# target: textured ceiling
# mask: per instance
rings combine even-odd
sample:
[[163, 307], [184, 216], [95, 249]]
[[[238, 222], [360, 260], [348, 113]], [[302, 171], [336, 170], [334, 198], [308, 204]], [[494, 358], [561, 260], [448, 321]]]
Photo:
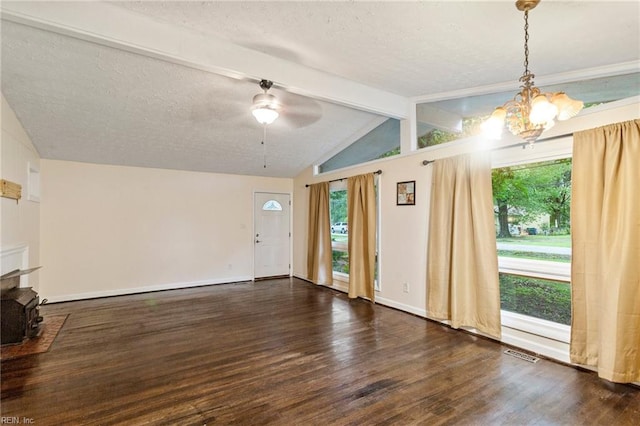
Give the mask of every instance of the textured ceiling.
[[[249, 109], [253, 95], [261, 91], [257, 84], [249, 81], [236, 80], [12, 23], [6, 21], [3, 25], [2, 74], [3, 92], [23, 123], [43, 158], [126, 165], [254, 175], [294, 176], [328, 150], [378, 118], [367, 113], [278, 91], [271, 90], [284, 105], [281, 118], [267, 128], [267, 170], [263, 166], [263, 129], [252, 117]], [[290, 124], [288, 109], [292, 114], [301, 113], [303, 119]]]
[[[119, 6], [169, 22], [229, 40], [234, 43], [313, 68], [328, 71], [347, 78], [409, 97], [503, 82], [516, 78], [522, 73], [523, 47], [523, 14], [514, 7], [514, 1], [466, 1], [383, 2], [241, 2], [117, 2]], [[546, 0], [530, 13], [530, 45], [532, 70], [540, 76], [635, 60], [639, 58], [640, 40], [639, 24], [640, 6], [637, 1], [616, 2], [606, 1], [558, 1]]]
[[[26, 6], [10, 2], [2, 2], [2, 92], [44, 158], [237, 174], [292, 177], [315, 162], [328, 159], [340, 149], [384, 121], [380, 106], [387, 92], [407, 101], [435, 94], [516, 80], [522, 71], [522, 15], [508, 2], [116, 2], [108, 4], [35, 4], [48, 12], [45, 20], [14, 12]], [[531, 14], [530, 66], [537, 75], [551, 75], [637, 61], [640, 57], [639, 2], [561, 2], [545, 0]], [[273, 78], [265, 73], [267, 69], [282, 77], [271, 91], [283, 103], [282, 117], [267, 129], [267, 168], [263, 167], [262, 129], [248, 112], [252, 97], [260, 91], [255, 78]], [[176, 54], [156, 54], [164, 40], [149, 40], [149, 49], [138, 46], [157, 24], [173, 29], [165, 41], [180, 46]], [[82, 28], [56, 22], [101, 5]], [[120, 12], [118, 24], [99, 18], [105, 9]], [[203, 44], [182, 42], [182, 32], [202, 35]], [[237, 62], [224, 61], [227, 50], [238, 50]], [[208, 41], [226, 51], [207, 51]], [[182, 58], [200, 53], [201, 62]], [[118, 38], [107, 36], [117, 29]]]

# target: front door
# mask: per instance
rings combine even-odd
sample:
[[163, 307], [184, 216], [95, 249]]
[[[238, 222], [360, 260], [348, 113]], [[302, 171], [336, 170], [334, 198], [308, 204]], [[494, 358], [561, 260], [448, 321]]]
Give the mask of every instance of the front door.
[[290, 194], [268, 193], [254, 193], [254, 278], [261, 278], [290, 275]]

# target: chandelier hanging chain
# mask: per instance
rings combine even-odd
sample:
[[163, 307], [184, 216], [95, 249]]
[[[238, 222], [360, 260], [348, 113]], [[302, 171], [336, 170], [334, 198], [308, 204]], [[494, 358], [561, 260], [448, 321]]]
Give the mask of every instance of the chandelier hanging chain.
[[529, 69], [528, 68], [529, 60], [528, 62], [529, 50], [528, 45], [529, 35], [528, 30], [529, 26], [528, 21], [528, 10], [526, 10], [524, 14], [524, 19], [525, 23], [524, 30], [525, 31], [524, 46], [525, 60], [524, 58], [525, 75], [530, 73]]
[[263, 168], [267, 169], [267, 155], [266, 148], [267, 128], [267, 124], [263, 124], [263, 138], [262, 142], [263, 148]]
[[538, 95], [532, 91], [534, 74], [528, 69], [529, 63], [529, 46], [528, 48], [529, 34], [528, 30], [529, 26], [528, 19], [528, 14], [529, 10], [527, 8], [524, 12], [524, 19], [525, 23], [524, 28], [525, 35], [524, 40], [524, 60], [523, 64], [525, 69], [523, 74], [519, 79], [523, 84], [522, 88], [526, 90], [527, 99], [531, 95]]

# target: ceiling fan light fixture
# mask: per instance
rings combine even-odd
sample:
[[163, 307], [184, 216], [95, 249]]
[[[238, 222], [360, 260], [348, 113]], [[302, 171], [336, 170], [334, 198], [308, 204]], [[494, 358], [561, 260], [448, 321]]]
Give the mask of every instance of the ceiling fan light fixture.
[[254, 96], [251, 110], [254, 117], [260, 124], [267, 125], [273, 123], [279, 116], [279, 105], [275, 97], [267, 92], [273, 83], [267, 80], [263, 80], [260, 82], [260, 86], [265, 92]]
[[280, 116], [277, 110], [278, 106], [276, 98], [272, 95], [265, 93], [263, 94], [259, 94], [253, 97], [252, 113], [256, 120], [261, 124], [271, 124]]
[[261, 124], [266, 125], [272, 124], [278, 117], [279, 113], [272, 109], [264, 108], [253, 109], [252, 113], [257, 121]]
[[529, 53], [528, 42], [529, 38], [528, 27], [528, 12], [536, 7], [540, 0], [516, 0], [516, 9], [524, 12], [524, 30], [525, 34], [524, 43], [524, 72], [519, 80], [522, 84], [520, 92], [516, 94], [514, 98], [495, 110], [491, 117], [483, 123], [483, 130], [486, 137], [492, 139], [499, 139], [505, 124], [512, 134], [521, 138], [528, 142], [531, 147], [543, 131], [547, 130], [555, 124], [555, 119], [566, 120], [576, 115], [583, 107], [583, 102], [571, 99], [564, 92], [552, 93], [543, 93], [533, 84], [534, 74], [530, 72], [528, 60]]

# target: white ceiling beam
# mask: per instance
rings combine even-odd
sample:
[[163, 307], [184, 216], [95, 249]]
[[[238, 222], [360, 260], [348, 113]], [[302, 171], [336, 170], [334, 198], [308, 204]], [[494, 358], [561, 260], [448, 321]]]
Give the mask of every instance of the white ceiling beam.
[[334, 75], [262, 53], [208, 35], [155, 20], [149, 17], [108, 3], [96, 2], [1, 2], [2, 19], [27, 25], [130, 52], [234, 78], [267, 79], [272, 80], [278, 86], [297, 94], [342, 105], [360, 110], [400, 119], [406, 118], [409, 102], [408, 98], [401, 96]]

